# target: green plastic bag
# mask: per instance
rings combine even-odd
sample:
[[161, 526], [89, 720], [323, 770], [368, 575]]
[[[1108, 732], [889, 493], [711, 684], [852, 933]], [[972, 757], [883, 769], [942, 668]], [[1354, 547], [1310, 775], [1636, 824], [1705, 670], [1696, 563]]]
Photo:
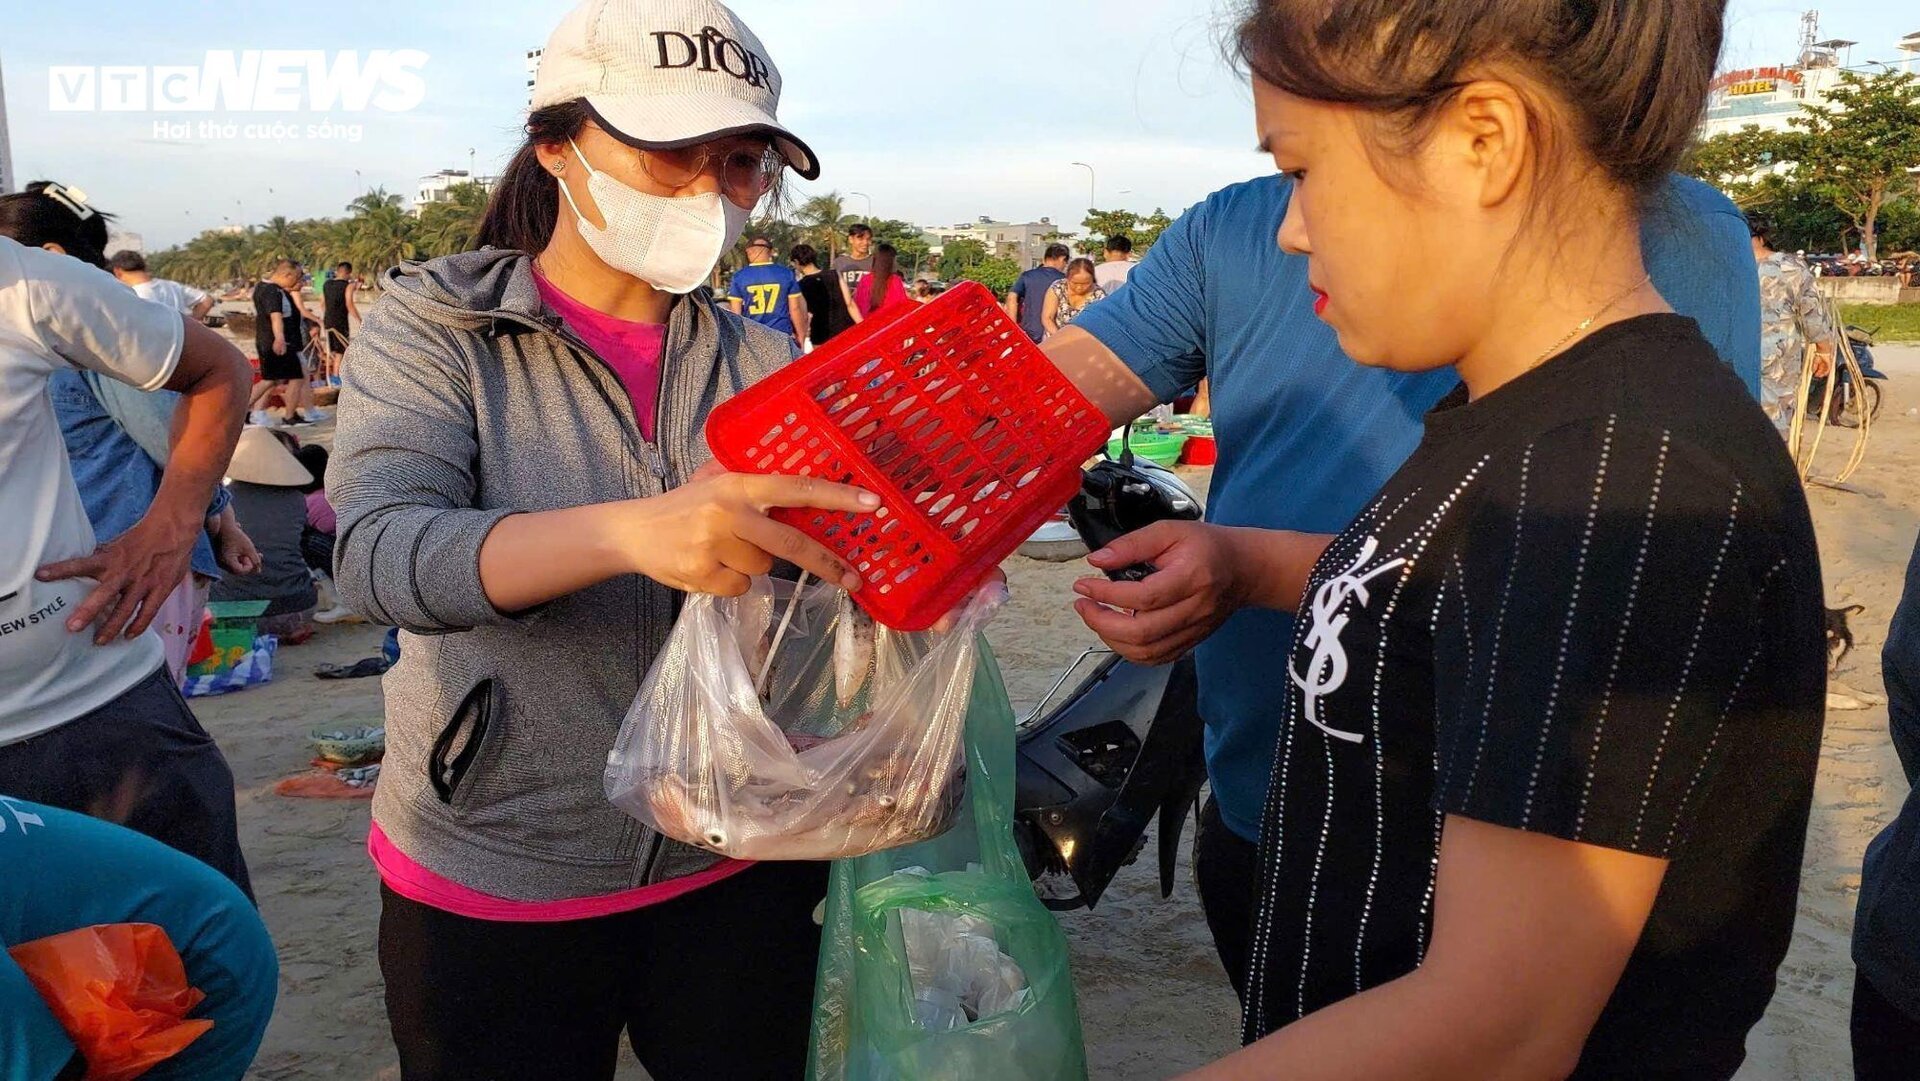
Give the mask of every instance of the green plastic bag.
[[[1084, 1047], [1064, 938], [1051, 912], [1036, 898], [1010, 830], [1014, 793], [1014, 718], [992, 651], [981, 641], [967, 720], [966, 739], [968, 788], [960, 821], [951, 831], [931, 841], [834, 862], [826, 905], [808, 1075], [814, 1081], [1077, 1081], [1086, 1078]], [[1000, 1004], [970, 1020], [971, 1009], [939, 1024], [959, 1024], [943, 1031], [925, 1026], [929, 1005], [916, 1000], [915, 987], [927, 984], [911, 974], [904, 925], [969, 929], [963, 941], [986, 952], [1008, 979], [993, 988], [987, 1001]], [[925, 975], [925, 936], [919, 954]]]

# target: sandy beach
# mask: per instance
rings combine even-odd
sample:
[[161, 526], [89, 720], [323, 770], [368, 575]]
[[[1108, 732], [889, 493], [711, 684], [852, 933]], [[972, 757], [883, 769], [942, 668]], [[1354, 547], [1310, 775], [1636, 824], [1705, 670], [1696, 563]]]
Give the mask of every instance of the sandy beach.
[[[241, 834], [264, 915], [279, 947], [282, 969], [280, 1004], [251, 1077], [276, 1080], [383, 1081], [399, 1077], [386, 1026], [376, 953], [377, 881], [364, 853], [366, 802], [290, 799], [273, 794], [275, 781], [306, 769], [308, 729], [378, 722], [381, 712], [378, 680], [319, 682], [311, 673], [319, 663], [349, 661], [378, 651], [378, 627], [324, 627], [311, 643], [280, 651], [272, 684], [194, 705], [230, 759], [238, 782]], [[1864, 846], [1893, 815], [1907, 791], [1887, 735], [1885, 707], [1829, 713], [1793, 944], [1768, 1015], [1749, 1041], [1750, 1061], [1739, 1077], [1753, 1081], [1823, 1081], [1848, 1075], [1847, 1014], [1853, 975], [1848, 946]], [[1126, 1079], [1167, 1077], [1216, 1057], [1237, 1044], [1238, 1008], [1215, 959], [1189, 877], [1184, 872], [1171, 900], [1161, 901], [1150, 859], [1125, 869], [1097, 910], [1065, 915], [1093, 1077]], [[1893, 377], [1865, 464], [1846, 489], [1810, 488], [1830, 605], [1865, 604], [1853, 621], [1856, 645], [1835, 679], [1850, 688], [1880, 694], [1879, 652], [1920, 520], [1920, 414], [1920, 347], [1882, 347], [1878, 359]], [[1068, 605], [1068, 585], [1084, 567], [1013, 559], [1007, 567], [1015, 599], [989, 633], [1021, 713], [1092, 638]], [[621, 1078], [646, 1076], [629, 1060]], [[1845, 448], [1835, 445], [1822, 460], [1838, 460]]]

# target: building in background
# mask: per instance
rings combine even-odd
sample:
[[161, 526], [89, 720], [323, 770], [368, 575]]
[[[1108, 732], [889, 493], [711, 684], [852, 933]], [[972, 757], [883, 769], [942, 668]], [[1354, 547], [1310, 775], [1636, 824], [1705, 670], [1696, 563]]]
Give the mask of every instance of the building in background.
[[1920, 31], [1907, 35], [1894, 45], [1896, 58], [1890, 61], [1870, 60], [1858, 66], [1852, 65], [1852, 49], [1860, 43], [1843, 39], [1821, 39], [1818, 11], [1806, 11], [1801, 18], [1800, 52], [1792, 64], [1723, 72], [1711, 83], [1708, 108], [1701, 132], [1703, 138], [1734, 133], [1749, 125], [1772, 131], [1789, 131], [1789, 120], [1801, 114], [1802, 104], [1824, 104], [1831, 89], [1839, 83], [1841, 72], [1852, 70], [1866, 76], [1885, 68], [1920, 72]]
[[129, 250], [145, 253], [147, 251], [142, 234], [130, 230], [110, 229], [106, 251], [110, 255], [118, 251]]
[[527, 50], [525, 57], [527, 103], [530, 110], [536, 77], [541, 57], [543, 53], [543, 47]]
[[965, 239], [981, 242], [990, 257], [1014, 259], [1023, 270], [1031, 268], [1039, 263], [1048, 244], [1063, 239], [1063, 231], [1045, 216], [1036, 222], [1017, 223], [996, 221], [988, 216], [981, 216], [975, 222], [946, 227], [929, 227], [926, 232], [932, 254], [941, 254], [945, 243]]
[[0, 73], [0, 195], [12, 193], [15, 189], [16, 183], [11, 159], [4, 88], [4, 75]]
[[490, 192], [499, 177], [473, 175], [467, 170], [443, 169], [438, 172], [420, 178], [411, 212], [417, 216], [426, 205], [452, 201], [451, 189], [456, 186], [469, 183], [478, 184], [485, 192]]

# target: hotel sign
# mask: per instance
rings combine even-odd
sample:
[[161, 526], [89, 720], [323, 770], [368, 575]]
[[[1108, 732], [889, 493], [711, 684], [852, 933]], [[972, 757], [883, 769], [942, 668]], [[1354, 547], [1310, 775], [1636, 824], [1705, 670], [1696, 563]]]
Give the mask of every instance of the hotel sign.
[[1738, 96], [1774, 93], [1779, 89], [1782, 82], [1798, 86], [1803, 80], [1802, 73], [1797, 69], [1776, 66], [1729, 71], [1717, 76], [1710, 85], [1710, 92]]

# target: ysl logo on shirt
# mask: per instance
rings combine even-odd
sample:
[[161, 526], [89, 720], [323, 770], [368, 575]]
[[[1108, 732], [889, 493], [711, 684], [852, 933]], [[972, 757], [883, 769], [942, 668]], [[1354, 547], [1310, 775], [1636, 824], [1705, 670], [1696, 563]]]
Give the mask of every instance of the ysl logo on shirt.
[[1351, 618], [1342, 609], [1351, 596], [1364, 606], [1370, 599], [1367, 582], [1406, 563], [1406, 559], [1398, 558], [1382, 563], [1363, 574], [1360, 569], [1375, 556], [1378, 546], [1378, 539], [1369, 535], [1352, 562], [1345, 570], [1323, 582], [1315, 592], [1308, 613], [1311, 621], [1304, 642], [1314, 651], [1304, 674], [1289, 668], [1290, 680], [1303, 692], [1305, 719], [1329, 736], [1356, 744], [1363, 740], [1363, 734], [1336, 729], [1322, 722], [1317, 714], [1320, 698], [1339, 690], [1347, 677], [1348, 659], [1339, 637]]

